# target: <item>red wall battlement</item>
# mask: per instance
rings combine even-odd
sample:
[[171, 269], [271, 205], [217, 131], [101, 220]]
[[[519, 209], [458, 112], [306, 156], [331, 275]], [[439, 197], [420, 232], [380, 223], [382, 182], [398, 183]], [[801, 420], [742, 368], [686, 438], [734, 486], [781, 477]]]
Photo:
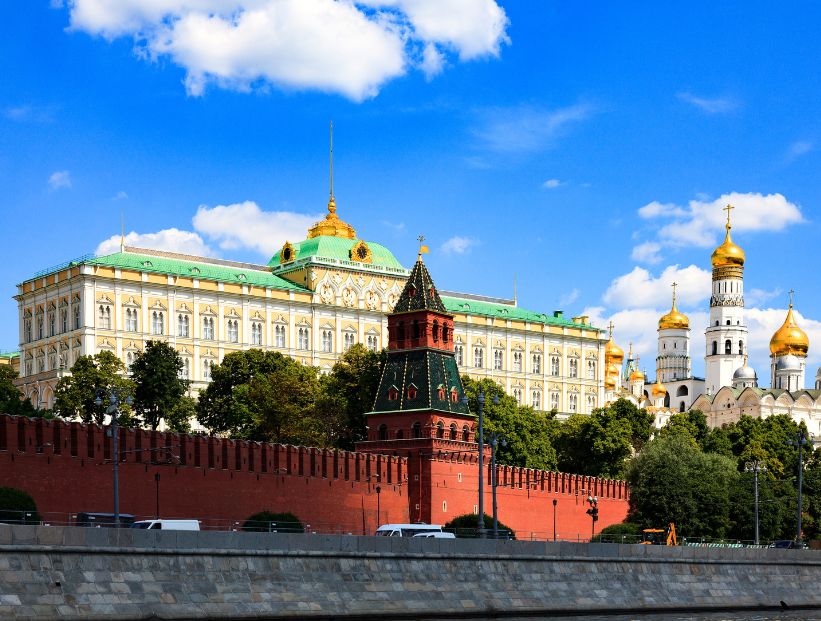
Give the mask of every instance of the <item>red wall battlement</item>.
[[[444, 523], [458, 515], [474, 511], [478, 478], [476, 454], [434, 454], [412, 457], [359, 453], [128, 429], [119, 429], [121, 512], [147, 517], [155, 516], [158, 489], [162, 517], [197, 517], [207, 526], [227, 526], [262, 510], [291, 511], [319, 532], [372, 533], [379, 523], [416, 521], [420, 515], [434, 523]], [[41, 513], [112, 512], [111, 440], [102, 426], [0, 415], [0, 485], [24, 489], [33, 496]], [[552, 537], [552, 499], [556, 499], [558, 538], [589, 538], [590, 521], [584, 500], [589, 492], [599, 497], [600, 519], [595, 530], [626, 517], [628, 492], [623, 482], [505, 466], [499, 469], [498, 505], [500, 519], [524, 536]], [[492, 513], [489, 466], [485, 475], [485, 512]], [[382, 490], [377, 503], [376, 484]], [[159, 486], [154, 475], [160, 474]]]

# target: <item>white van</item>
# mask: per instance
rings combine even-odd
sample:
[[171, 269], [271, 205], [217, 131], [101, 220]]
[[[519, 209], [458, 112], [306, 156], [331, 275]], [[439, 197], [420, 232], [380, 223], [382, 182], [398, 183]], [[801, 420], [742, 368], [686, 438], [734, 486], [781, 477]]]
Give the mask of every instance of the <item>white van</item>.
[[424, 532], [413, 535], [414, 538], [434, 538], [451, 539], [455, 539], [456, 537], [454, 533], [450, 532], [430, 531], [432, 532]]
[[166, 519], [156, 519], [152, 520], [135, 521], [131, 526], [132, 528], [158, 530], [171, 530], [196, 531], [200, 531], [200, 524], [198, 520]]
[[388, 524], [380, 526], [376, 532], [376, 536], [411, 537], [422, 534], [435, 533], [442, 533], [442, 525], [420, 524]]

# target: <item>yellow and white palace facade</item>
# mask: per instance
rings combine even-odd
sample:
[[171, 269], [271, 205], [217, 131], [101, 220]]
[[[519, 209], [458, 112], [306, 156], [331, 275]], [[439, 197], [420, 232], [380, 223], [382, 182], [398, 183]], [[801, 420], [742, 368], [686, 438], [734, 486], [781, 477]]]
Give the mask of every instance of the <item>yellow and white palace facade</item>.
[[[124, 246], [114, 254], [79, 259], [38, 273], [16, 286], [19, 315], [19, 387], [37, 408], [52, 408], [56, 384], [79, 357], [110, 350], [128, 366], [150, 340], [165, 340], [178, 351], [184, 362], [184, 377], [190, 380], [193, 394], [209, 383], [212, 368], [229, 352], [252, 348], [277, 351], [326, 372], [354, 342], [378, 351], [387, 345], [387, 318], [409, 273], [385, 246], [358, 238], [354, 228], [339, 219], [332, 196], [326, 217], [311, 228], [305, 240], [284, 245], [265, 266]], [[541, 410], [557, 410], [561, 416], [592, 411], [604, 404], [605, 354], [606, 334], [583, 317], [565, 318], [560, 311], [548, 314], [524, 310], [513, 301], [468, 294], [440, 292], [449, 312], [453, 313], [456, 356], [461, 371], [474, 378], [490, 378], [502, 384], [519, 402]]]

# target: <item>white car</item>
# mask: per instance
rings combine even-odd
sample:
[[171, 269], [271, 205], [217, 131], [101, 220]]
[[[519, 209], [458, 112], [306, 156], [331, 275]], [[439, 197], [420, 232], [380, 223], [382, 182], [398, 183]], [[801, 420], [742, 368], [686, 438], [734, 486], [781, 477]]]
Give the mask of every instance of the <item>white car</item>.
[[168, 519], [155, 519], [153, 520], [144, 520], [134, 522], [130, 527], [140, 529], [163, 530], [200, 531], [200, 524], [198, 520]]
[[437, 532], [427, 532], [419, 533], [412, 536], [415, 538], [433, 538], [454, 539], [456, 538], [455, 534], [451, 532]]
[[387, 524], [379, 527], [376, 532], [376, 536], [412, 537], [422, 534], [426, 534], [437, 533], [442, 534], [442, 525], [423, 524], [419, 524]]

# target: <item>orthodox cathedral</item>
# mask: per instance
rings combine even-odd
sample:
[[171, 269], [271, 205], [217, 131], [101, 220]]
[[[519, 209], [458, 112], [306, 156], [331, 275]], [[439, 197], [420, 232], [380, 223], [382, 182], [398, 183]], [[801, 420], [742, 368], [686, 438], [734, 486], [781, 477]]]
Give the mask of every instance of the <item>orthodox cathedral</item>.
[[761, 388], [755, 371], [747, 365], [747, 328], [744, 322], [743, 272], [746, 257], [744, 251], [732, 241], [730, 211], [734, 208], [728, 204], [725, 240], [712, 254], [712, 291], [710, 301], [709, 324], [705, 331], [705, 378], [693, 377], [691, 370], [689, 318], [677, 309], [674, 282], [671, 310], [659, 319], [655, 383], [648, 382], [631, 350], [626, 359], [623, 350], [614, 342], [610, 325], [610, 338], [605, 346], [605, 402], [624, 397], [656, 414], [656, 425], [661, 426], [676, 411], [683, 412], [691, 408], [704, 411], [711, 427], [737, 421], [742, 415], [765, 417], [775, 414], [787, 414], [797, 421], [804, 421], [811, 433], [821, 433], [821, 368], [817, 372], [813, 388], [805, 387], [806, 360], [809, 348], [808, 336], [797, 324], [793, 313], [792, 294], [784, 323], [773, 335], [770, 341], [771, 362], [769, 388]]

